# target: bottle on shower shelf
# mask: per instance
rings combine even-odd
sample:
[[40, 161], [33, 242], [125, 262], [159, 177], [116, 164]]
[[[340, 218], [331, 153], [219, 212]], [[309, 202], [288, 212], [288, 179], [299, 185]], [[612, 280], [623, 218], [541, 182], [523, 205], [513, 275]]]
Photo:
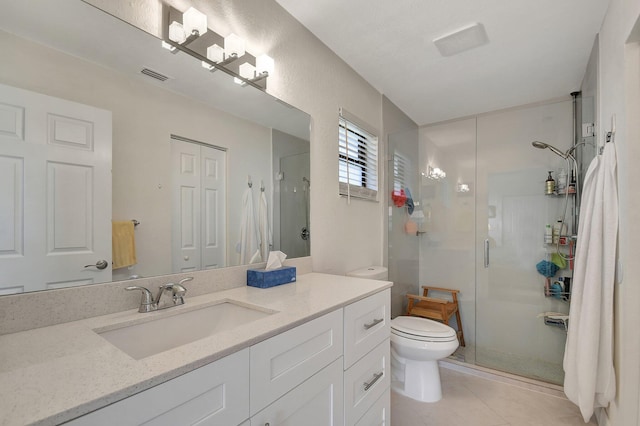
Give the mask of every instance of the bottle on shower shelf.
[[567, 229], [566, 225], [562, 219], [558, 219], [556, 223], [554, 224], [552, 232], [552, 240], [553, 244], [558, 244], [562, 235], [566, 235], [566, 231]]
[[567, 188], [567, 173], [564, 168], [561, 168], [559, 172], [558, 173], [557, 178], [556, 189], [559, 194], [564, 193]]
[[571, 175], [570, 183], [569, 183], [567, 191], [570, 194], [575, 194], [576, 192], [576, 181], [575, 170], [572, 170]]
[[551, 244], [553, 241], [553, 237], [552, 228], [551, 224], [547, 224], [545, 225], [545, 229], [544, 240], [545, 244]]
[[555, 189], [555, 181], [552, 176], [552, 171], [549, 171], [548, 177], [546, 181], [545, 182], [545, 193], [546, 195], [550, 195], [554, 193]]

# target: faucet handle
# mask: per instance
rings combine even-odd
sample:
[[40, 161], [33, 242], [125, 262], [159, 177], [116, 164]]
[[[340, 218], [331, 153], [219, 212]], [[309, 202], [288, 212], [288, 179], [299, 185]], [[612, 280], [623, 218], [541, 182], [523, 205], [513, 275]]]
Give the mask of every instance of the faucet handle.
[[171, 288], [174, 305], [175, 304], [177, 305], [184, 304], [184, 295], [186, 294], [187, 290], [186, 288], [179, 284], [174, 284]]
[[153, 303], [154, 305], [152, 293], [146, 288], [141, 286], [130, 286], [125, 288], [126, 291], [140, 290], [142, 294], [141, 295], [141, 300], [139, 308], [139, 312], [148, 312], [153, 310]]
[[178, 282], [178, 285], [181, 285], [186, 282], [191, 281], [195, 278], [192, 277], [187, 277], [183, 279]]

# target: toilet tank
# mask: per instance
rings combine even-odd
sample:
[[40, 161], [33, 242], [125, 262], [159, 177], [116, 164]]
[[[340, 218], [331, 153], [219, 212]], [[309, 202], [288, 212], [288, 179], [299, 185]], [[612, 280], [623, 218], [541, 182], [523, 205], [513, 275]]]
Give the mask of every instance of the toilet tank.
[[388, 280], [388, 271], [386, 267], [380, 266], [371, 266], [352, 271], [347, 273], [347, 276], [362, 278], [377, 280]]

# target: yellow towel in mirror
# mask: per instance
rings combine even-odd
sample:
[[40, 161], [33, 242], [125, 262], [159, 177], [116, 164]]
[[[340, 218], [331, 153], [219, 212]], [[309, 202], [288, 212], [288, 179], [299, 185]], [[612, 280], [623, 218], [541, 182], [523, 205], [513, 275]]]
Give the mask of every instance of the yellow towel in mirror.
[[137, 263], [136, 254], [134, 224], [131, 220], [126, 221], [112, 221], [112, 243], [113, 269], [117, 269], [134, 265]]

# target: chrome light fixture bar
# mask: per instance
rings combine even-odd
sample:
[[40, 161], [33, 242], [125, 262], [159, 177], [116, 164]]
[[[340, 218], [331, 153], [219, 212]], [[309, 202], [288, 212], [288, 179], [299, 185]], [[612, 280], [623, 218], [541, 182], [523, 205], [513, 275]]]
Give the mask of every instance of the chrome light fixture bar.
[[224, 37], [208, 28], [206, 15], [191, 6], [186, 12], [182, 13], [170, 6], [164, 4], [166, 17], [163, 32], [163, 39], [162, 46], [173, 53], [181, 51], [194, 57], [202, 62], [202, 66], [212, 72], [220, 70], [234, 77], [234, 81], [244, 86], [249, 85], [264, 91], [267, 83], [267, 77], [274, 72], [274, 60], [265, 54], [256, 57], [245, 50], [245, 41], [237, 35], [232, 33]]

